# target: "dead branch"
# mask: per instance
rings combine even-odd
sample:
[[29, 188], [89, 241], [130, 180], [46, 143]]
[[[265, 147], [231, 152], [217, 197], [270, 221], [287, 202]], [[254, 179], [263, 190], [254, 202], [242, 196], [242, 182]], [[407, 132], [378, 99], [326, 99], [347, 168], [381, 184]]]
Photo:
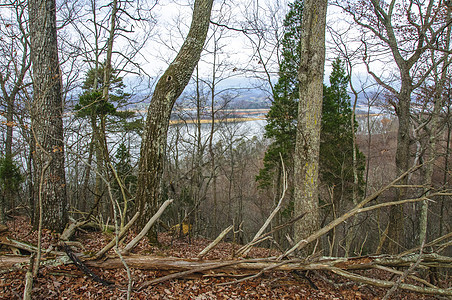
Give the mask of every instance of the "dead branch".
[[[381, 270], [391, 273], [399, 275], [403, 275], [404, 273], [404, 272], [387, 267], [378, 265], [376, 265], [375, 268]], [[438, 287], [425, 280], [414, 275], [408, 275], [408, 278], [415, 280], [423, 284], [432, 288], [438, 288]]]
[[[388, 281], [370, 278], [360, 275], [343, 270], [339, 268], [329, 268], [332, 272], [339, 275], [357, 282], [375, 286], [379, 287], [388, 288], [392, 287], [395, 283], [391, 281]], [[421, 287], [410, 284], [402, 283], [399, 286], [399, 288], [410, 291], [418, 293], [436, 295], [448, 296], [452, 296], [452, 290], [450, 289], [435, 288], [427, 287]]]
[[233, 225], [230, 225], [230, 226], [223, 230], [213, 242], [212, 242], [196, 256], [199, 258], [201, 258], [204, 256], [220, 242], [233, 228]]
[[114, 284], [102, 278], [96, 274], [90, 269], [88, 268], [86, 264], [79, 259], [66, 244], [64, 244], [64, 248], [67, 255], [71, 260], [75, 266], [79, 269], [86, 275], [95, 281], [102, 284], [102, 285], [109, 286]]
[[405, 270], [401, 276], [397, 279], [395, 283], [387, 292], [383, 298], [383, 300], [388, 300], [391, 296], [400, 286], [402, 282], [406, 280], [406, 279], [417, 267], [421, 263], [422, 259], [423, 250], [425, 245], [425, 238], [424, 238], [421, 245], [420, 252], [418, 258], [415, 263], [411, 264], [411, 266]]
[[173, 199], [169, 199], [164, 202], [157, 212], [148, 222], [139, 234], [131, 241], [130, 241], [122, 251], [123, 256], [124, 255], [128, 255], [132, 249], [136, 246], [141, 239], [145, 236], [152, 226], [159, 218], [163, 213], [166, 208], [173, 202]]
[[[389, 256], [385, 255], [348, 258], [321, 257], [313, 261], [297, 259], [278, 261], [276, 257], [255, 259], [217, 260], [182, 259], [181, 258], [140, 256], [136, 255], [124, 256], [123, 259], [130, 268], [146, 270], [157, 270], [165, 272], [177, 272], [172, 274], [144, 283], [141, 288], [168, 280], [187, 277], [192, 274], [206, 274], [211, 277], [220, 274], [225, 277], [247, 277], [237, 281], [233, 281], [225, 284], [234, 284], [246, 280], [250, 280], [270, 271], [282, 271], [286, 272], [316, 270], [330, 271], [338, 275], [356, 282], [385, 288], [395, 287], [395, 282], [371, 278], [350, 272], [355, 270], [377, 269], [396, 274], [403, 275], [403, 272], [392, 269], [391, 267], [402, 267], [416, 264], [415, 267], [424, 268], [435, 266], [450, 268], [452, 264], [452, 258], [432, 253], [427, 254], [411, 254], [404, 256]], [[413, 275], [409, 275], [408, 276], [427, 287], [411, 284], [407, 284], [400, 280], [398, 288], [412, 292], [435, 295], [452, 296], [452, 289], [439, 288]], [[104, 269], [122, 269], [125, 263], [118, 257], [101, 260], [86, 260], [82, 263], [89, 267], [96, 267]], [[29, 258], [22, 256], [0, 256], [0, 273], [11, 266], [15, 267], [29, 265]], [[42, 261], [42, 265], [57, 265], [67, 263], [68, 259], [67, 255], [62, 255], [56, 259]]]
[[[264, 241], [269, 239], [272, 234], [278, 231], [291, 225], [301, 219], [305, 214], [306, 213], [304, 213], [299, 216], [292, 219], [285, 223], [275, 227], [270, 231], [260, 236], [260, 238], [256, 240], [256, 241], [252, 243], [247, 243], [251, 246], [254, 246]], [[293, 241], [289, 241], [290, 245], [294, 245]], [[242, 247], [237, 251], [242, 251], [242, 250], [246, 245]], [[290, 238], [290, 236], [286, 236], [286, 238]]]
[[[37, 247], [24, 242], [18, 241], [7, 237], [0, 239], [0, 245], [4, 245], [9, 247], [11, 248], [20, 249], [31, 253], [35, 253], [39, 252]], [[59, 255], [63, 254], [62, 253], [62, 252], [48, 250], [44, 250], [42, 251], [48, 254]]]
[[318, 230], [305, 239], [300, 240], [291, 248], [278, 258], [280, 260], [290, 255], [297, 250], [299, 250], [304, 247], [308, 244], [316, 240], [346, 220], [360, 212], [363, 207], [368, 203], [372, 201], [378, 197], [383, 193], [392, 187], [398, 182], [406, 176], [411, 173], [418, 169], [421, 165], [413, 167], [398, 177], [390, 183], [362, 201], [352, 209], [344, 214], [340, 217], [332, 221], [326, 226]]
[[143, 283], [143, 285], [139, 288], [142, 289], [148, 287], [148, 286], [163, 282], [169, 280], [185, 277], [185, 276], [196, 273], [200, 273], [223, 267], [231, 266], [237, 264], [241, 263], [237, 261], [233, 262], [221, 263], [213, 265], [201, 267], [181, 272], [172, 274], [158, 278], [154, 280]]
[[[0, 274], [4, 274], [16, 271], [21, 269], [26, 266], [29, 266], [29, 261], [30, 261], [28, 256], [19, 256], [10, 255], [6, 256], [0, 256]], [[62, 255], [53, 259], [49, 259], [41, 261], [41, 266], [58, 266], [72, 263], [70, 259], [66, 255]]]
[[[258, 272], [264, 268], [271, 267], [281, 263], [275, 257], [258, 259], [224, 260], [210, 260], [186, 259], [171, 257], [157, 257], [149, 256], [131, 255], [123, 258], [131, 268], [146, 270], [175, 271], [184, 271], [197, 268], [231, 262], [240, 262], [232, 268], [223, 269], [222, 271]], [[281, 271], [308, 270], [324, 269], [334, 267], [346, 270], [363, 270], [375, 268], [378, 266], [393, 267], [405, 267], [410, 265], [418, 260], [419, 255], [410, 255], [405, 257], [391, 256], [368, 256], [349, 258], [335, 258], [323, 257], [311, 262], [301, 261], [299, 259], [285, 260], [283, 264], [275, 269]], [[433, 254], [423, 254], [420, 266], [427, 267], [443, 267], [450, 268], [452, 265], [452, 258]], [[117, 257], [113, 257], [103, 260], [92, 260], [88, 259], [83, 262], [88, 266], [109, 269], [123, 268], [123, 264]], [[29, 256], [20, 256], [6, 255], [0, 257], [0, 271], [12, 266], [23, 266], [28, 264]], [[44, 260], [43, 265], [58, 263], [53, 261], [69, 262], [66, 255], [62, 255], [55, 259]]]
[[[121, 240], [127, 232], [139, 217], [139, 213], [137, 212], [132, 218], [122, 229], [119, 233], [118, 235], [118, 239]], [[116, 242], [116, 237], [115, 237], [103, 248], [98, 252], [94, 255], [95, 259], [98, 259], [102, 257], [111, 249], [115, 246]]]
[[232, 282], [228, 282], [219, 284], [217, 285], [220, 286], [226, 285], [239, 283], [244, 281], [259, 277], [260, 276], [265, 272], [268, 271], [278, 269], [278, 268], [290, 263], [289, 261], [282, 261], [284, 262], [276, 263], [278, 264], [268, 266], [262, 269], [257, 273], [241, 279], [236, 280]]
[[[446, 234], [426, 244], [426, 247], [431, 247], [441, 242], [450, 238], [452, 238], [452, 232], [450, 232]], [[401, 253], [400, 256], [404, 256], [417, 251], [420, 249], [420, 246], [413, 248], [408, 250]]]
[[75, 222], [71, 222], [68, 227], [66, 227], [62, 234], [60, 236], [60, 240], [63, 241], [69, 241], [77, 229], [78, 228], [88, 223], [88, 220], [84, 220], [86, 221]]

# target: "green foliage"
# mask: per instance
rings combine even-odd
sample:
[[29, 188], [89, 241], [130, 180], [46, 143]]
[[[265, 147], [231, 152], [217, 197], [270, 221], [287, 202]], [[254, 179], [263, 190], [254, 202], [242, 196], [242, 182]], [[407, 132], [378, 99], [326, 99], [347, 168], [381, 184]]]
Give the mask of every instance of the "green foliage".
[[[122, 103], [130, 97], [130, 94], [124, 92], [125, 87], [126, 87], [123, 81], [123, 77], [117, 76], [118, 70], [112, 70], [110, 76], [109, 97], [109, 101], [112, 102]], [[102, 90], [104, 86], [104, 70], [101, 66], [96, 72], [95, 68], [89, 70], [86, 75], [82, 88], [85, 91]], [[97, 82], [95, 82], [96, 76], [97, 74]]]
[[129, 132], [133, 131], [140, 135], [142, 134], [144, 127], [144, 123], [142, 119], [136, 119], [134, 120], [129, 122], [124, 120], [122, 125], [123, 129], [127, 132]]
[[118, 112], [117, 109], [120, 105], [126, 103], [131, 94], [129, 94], [124, 92], [125, 85], [123, 82], [123, 78], [116, 75], [117, 71], [113, 70], [111, 74], [108, 99], [104, 99], [102, 90], [104, 85], [103, 81], [104, 73], [103, 68], [99, 68], [98, 70], [94, 69], [90, 69], [87, 73], [82, 87], [83, 92], [79, 97], [79, 102], [75, 107], [78, 117], [104, 117], [110, 115], [117, 116], [121, 118], [128, 118], [133, 117], [134, 114], [130, 112]]
[[91, 116], [94, 117], [110, 115], [115, 113], [116, 109], [113, 104], [110, 103], [105, 100], [102, 95], [102, 91], [95, 90], [93, 91], [85, 91], [79, 98], [79, 103], [75, 107], [78, 117], [87, 117]]
[[133, 168], [131, 162], [131, 158], [129, 150], [123, 142], [119, 146], [115, 156], [116, 159], [115, 166], [118, 175], [123, 181], [123, 182], [127, 188], [132, 184], [136, 184], [137, 178], [133, 173]]
[[[295, 148], [299, 93], [298, 78], [298, 70], [301, 54], [300, 48], [303, 4], [303, 0], [297, 0], [290, 5], [290, 10], [284, 22], [285, 32], [282, 42], [282, 56], [279, 73], [279, 79], [273, 90], [273, 102], [267, 117], [265, 137], [272, 140], [264, 156], [264, 166], [256, 177], [260, 188], [268, 188], [281, 179], [281, 154], [287, 170], [292, 171], [293, 161], [293, 155]], [[353, 136], [357, 130], [351, 126], [352, 111], [347, 90], [349, 79], [341, 61], [337, 59], [333, 64], [333, 69], [330, 79], [330, 87], [324, 86], [324, 94], [321, 131], [320, 160], [320, 176], [323, 183], [335, 187], [335, 194], [344, 196], [351, 192], [353, 187], [353, 146]], [[357, 150], [359, 183], [363, 185], [364, 158], [363, 154]], [[289, 178], [294, 175], [289, 171]]]
[[0, 187], [4, 193], [5, 191], [14, 192], [19, 190], [20, 185], [23, 181], [23, 177], [18, 166], [16, 164], [11, 157], [5, 156], [7, 157], [0, 157]]
[[265, 137], [272, 140], [264, 156], [264, 168], [260, 170], [259, 174], [256, 178], [260, 187], [268, 187], [272, 184], [274, 177], [278, 175], [281, 171], [281, 156], [286, 166], [293, 165], [292, 158], [295, 146], [296, 128], [296, 124], [298, 109], [299, 89], [297, 76], [299, 63], [301, 54], [300, 46], [303, 4], [303, 0], [297, 0], [290, 5], [290, 10], [286, 16], [284, 23], [285, 33], [282, 42], [282, 56], [279, 73], [279, 79], [273, 90], [273, 103], [267, 115], [267, 124], [265, 127]]
[[[324, 86], [324, 93], [322, 111], [321, 136], [320, 149], [320, 173], [321, 181], [329, 186], [334, 186], [334, 198], [337, 202], [340, 198], [351, 194], [354, 182], [353, 173], [353, 146], [353, 136], [357, 131], [356, 120], [354, 129], [351, 124], [352, 112], [350, 98], [347, 92], [347, 88], [350, 79], [345, 70], [343, 64], [338, 57], [332, 64], [333, 69], [330, 78], [330, 87]], [[362, 185], [363, 182], [364, 160], [364, 156], [357, 148], [357, 164], [359, 175], [359, 180]]]

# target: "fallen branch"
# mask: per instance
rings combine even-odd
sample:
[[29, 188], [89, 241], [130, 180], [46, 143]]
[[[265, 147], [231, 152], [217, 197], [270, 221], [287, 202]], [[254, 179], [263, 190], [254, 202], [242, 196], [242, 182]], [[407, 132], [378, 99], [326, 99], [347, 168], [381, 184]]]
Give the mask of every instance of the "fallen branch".
[[[95, 254], [94, 259], [98, 259], [102, 257], [111, 249], [116, 245], [116, 235], [107, 245]], [[139, 214], [138, 211], [132, 218], [122, 229], [119, 233], [118, 235], [118, 239], [121, 240], [127, 232], [135, 222], [138, 218]]]
[[[375, 286], [385, 288], [390, 288], [396, 284], [392, 281], [388, 281], [370, 278], [360, 275], [343, 270], [338, 268], [331, 268], [330, 270], [334, 273], [357, 282]], [[452, 289], [446, 289], [426, 287], [421, 287], [410, 284], [400, 283], [399, 288], [410, 291], [418, 293], [436, 295], [448, 296], [452, 296]]]
[[[4, 274], [16, 271], [21, 269], [26, 266], [29, 266], [29, 262], [30, 260], [28, 256], [17, 256], [10, 255], [6, 256], [0, 256], [0, 274]], [[61, 255], [56, 258], [52, 259], [46, 259], [48, 260], [43, 259], [40, 266], [49, 266], [53, 267], [72, 263], [70, 259], [65, 255]]]
[[173, 199], [169, 199], [164, 202], [157, 212], [148, 222], [142, 230], [133, 240], [128, 243], [122, 251], [123, 256], [124, 255], [128, 255], [132, 249], [136, 246], [141, 239], [145, 236], [152, 226], [159, 218], [163, 213], [166, 208], [173, 202]]
[[[6, 237], [1, 240], [0, 241], [0, 245], [4, 245], [10, 247], [23, 250], [28, 252], [31, 253], [37, 253], [39, 249], [35, 246], [24, 242], [19, 241]], [[44, 253], [48, 254], [57, 255], [61, 255], [63, 252], [47, 250], [43, 250]]]
[[69, 246], [68, 247], [65, 243], [64, 248], [67, 255], [78, 269], [79, 269], [86, 275], [95, 281], [102, 284], [102, 285], [107, 286], [113, 285], [113, 283], [106, 280], [102, 278], [89, 269], [86, 264], [79, 259], [72, 251]]
[[[425, 280], [414, 275], [408, 275], [408, 278], [415, 280], [423, 284], [432, 288], [438, 288], [438, 287]], [[378, 265], [374, 268], [381, 270], [391, 273], [399, 275], [403, 275], [404, 273], [404, 272], [387, 267]]]
[[280, 260], [290, 255], [297, 250], [300, 250], [308, 244], [316, 240], [331, 230], [351, 217], [359, 213], [366, 204], [372, 201], [378, 197], [387, 190], [395, 185], [399, 181], [412, 172], [419, 168], [421, 165], [412, 168], [394, 180], [390, 183], [362, 201], [351, 210], [345, 213], [340, 217], [330, 222], [329, 224], [318, 230], [305, 239], [299, 241], [291, 248], [278, 258]]
[[78, 228], [84, 225], [89, 222], [86, 219], [85, 221], [75, 222], [71, 222], [69, 225], [63, 232], [60, 236], [60, 240], [64, 242], [69, 241], [70, 239], [77, 229]]
[[[409, 255], [404, 257], [392, 256], [369, 256], [350, 258], [321, 258], [314, 261], [309, 261], [297, 259], [278, 261], [276, 257], [270, 258], [230, 260], [225, 261], [219, 260], [206, 260], [156, 257], [144, 256], [124, 256], [122, 262], [120, 258], [109, 258], [105, 260], [87, 260], [82, 263], [90, 268], [95, 267], [105, 269], [120, 269], [124, 267], [124, 261], [131, 268], [145, 270], [156, 270], [166, 272], [178, 272], [145, 283], [141, 288], [168, 280], [185, 277], [191, 274], [206, 274], [211, 277], [220, 274], [225, 277], [249, 276], [240, 280], [226, 283], [231, 284], [255, 278], [268, 271], [282, 271], [286, 272], [297, 271], [322, 270], [331, 272], [357, 282], [385, 288], [394, 287], [395, 282], [365, 277], [351, 272], [353, 270], [377, 269], [396, 274], [404, 273], [390, 268], [405, 266], [418, 262], [419, 267], [425, 267], [433, 265], [439, 265], [450, 268], [452, 264], [452, 258], [434, 254], [426, 254], [422, 255]], [[428, 287], [407, 284], [401, 281], [397, 288], [418, 293], [435, 295], [452, 296], [452, 289], [439, 288], [427, 283], [423, 280], [414, 276], [409, 277]], [[26, 266], [29, 262], [29, 257], [0, 256], [0, 271], [10, 266]], [[56, 265], [68, 262], [68, 257], [64, 255], [55, 260], [42, 261], [42, 265]]]
[[196, 273], [202, 273], [208, 271], [209, 271], [223, 267], [225, 267], [230, 266], [241, 263], [238, 261], [234, 262], [230, 262], [215, 264], [216, 265], [205, 266], [185, 271], [177, 273], [172, 274], [158, 278], [154, 280], [143, 283], [141, 287], [140, 286], [140, 290], [149, 286], [169, 280], [180, 278], [182, 278], [188, 275]]
[[199, 258], [201, 258], [204, 256], [220, 242], [233, 228], [233, 225], [230, 225], [230, 226], [223, 230], [213, 242], [212, 242], [196, 256]]
[[[284, 261], [277, 264], [268, 266], [262, 269], [257, 273], [247, 277], [233, 281], [234, 282], [229, 282], [218, 284], [218, 286], [222, 286], [227, 285], [234, 284], [249, 280], [261, 276], [264, 272], [277, 269], [284, 266], [285, 265], [291, 263], [290, 261]], [[296, 260], [299, 261], [301, 260]]]
[[424, 250], [425, 242], [425, 238], [424, 238], [421, 245], [420, 252], [418, 258], [415, 263], [414, 263], [408, 268], [404, 271], [402, 275], [398, 278], [393, 286], [389, 289], [385, 295], [382, 300], [386, 300], [390, 299], [391, 295], [396, 292], [398, 288], [399, 288], [403, 281], [407, 280], [406, 279], [410, 274], [412, 272], [418, 267], [422, 260], [423, 248]]

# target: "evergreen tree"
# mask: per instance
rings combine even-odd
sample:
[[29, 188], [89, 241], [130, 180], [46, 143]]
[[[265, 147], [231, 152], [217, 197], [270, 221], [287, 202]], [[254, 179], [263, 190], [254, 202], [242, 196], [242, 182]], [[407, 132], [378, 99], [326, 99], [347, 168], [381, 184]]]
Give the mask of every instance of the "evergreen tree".
[[[102, 67], [97, 69], [93, 68], [88, 71], [82, 86], [83, 93], [79, 97], [79, 103], [75, 104], [76, 116], [82, 118], [87, 118], [90, 122], [92, 133], [91, 141], [88, 152], [88, 166], [85, 171], [83, 184], [84, 196], [81, 203], [82, 210], [88, 203], [88, 188], [91, 170], [91, 166], [94, 152], [96, 159], [96, 176], [94, 192], [95, 198], [95, 203], [99, 202], [101, 197], [105, 194], [105, 188], [100, 175], [102, 175], [109, 180], [111, 179], [110, 168], [110, 155], [108, 150], [107, 137], [107, 128], [112, 128], [112, 125], [124, 128], [128, 125], [126, 119], [134, 116], [134, 113], [126, 111], [122, 112], [118, 111], [117, 108], [127, 103], [130, 94], [124, 92], [125, 86], [123, 82], [123, 78], [117, 75], [117, 71], [113, 69], [109, 82], [109, 90], [108, 97], [104, 97], [103, 91], [104, 83], [104, 68]], [[107, 121], [111, 121], [112, 117], [114, 117], [113, 123]]]
[[18, 192], [21, 184], [24, 179], [17, 164], [13, 160], [10, 156], [1, 156], [0, 159], [0, 224], [4, 224], [6, 221], [5, 211], [8, 206], [14, 208], [14, 204], [9, 202], [13, 202], [13, 194]]
[[[282, 42], [282, 56], [279, 73], [279, 79], [273, 90], [273, 102], [267, 117], [265, 137], [272, 141], [267, 150], [264, 157], [264, 166], [256, 177], [261, 188], [275, 188], [275, 198], [279, 199], [282, 192], [281, 184], [282, 168], [280, 154], [283, 159], [288, 174], [289, 182], [293, 175], [293, 155], [295, 147], [299, 93], [298, 70], [301, 53], [300, 43], [303, 7], [303, 0], [296, 0], [292, 4], [284, 22], [285, 32]], [[351, 128], [351, 120], [352, 112], [349, 97], [347, 93], [347, 87], [349, 79], [339, 58], [335, 60], [330, 78], [330, 87], [324, 86], [324, 98], [322, 108], [322, 114], [320, 156], [320, 178], [323, 184], [335, 187], [335, 199], [339, 201], [352, 192], [353, 184], [353, 136], [357, 128]], [[364, 158], [362, 153], [357, 150], [360, 183], [363, 183]], [[283, 215], [290, 217], [293, 206], [290, 202]], [[292, 187], [289, 183], [289, 196]]]
[[[357, 127], [353, 128], [351, 124], [352, 112], [349, 96], [347, 92], [347, 88], [350, 79], [345, 70], [341, 60], [338, 57], [332, 64], [333, 69], [330, 78], [330, 87], [324, 86], [324, 93], [322, 109], [321, 137], [320, 148], [320, 178], [323, 183], [333, 188], [333, 197], [336, 207], [339, 207], [343, 199], [351, 197], [354, 182], [353, 173], [353, 146], [353, 135], [356, 133]], [[362, 153], [357, 149], [358, 170], [359, 180], [361, 184], [363, 183], [364, 157]], [[356, 120], [353, 124], [357, 125]]]
[[284, 21], [285, 33], [282, 42], [282, 56], [279, 73], [279, 79], [273, 90], [273, 103], [267, 115], [267, 124], [265, 127], [265, 137], [272, 140], [264, 156], [264, 168], [260, 170], [259, 174], [256, 178], [260, 187], [269, 187], [276, 182], [277, 189], [276, 194], [277, 198], [283, 192], [279, 187], [282, 169], [280, 154], [287, 169], [291, 174], [292, 157], [295, 146], [296, 124], [298, 109], [299, 88], [298, 84], [297, 73], [301, 53], [300, 46], [303, 5], [303, 0], [297, 0], [290, 4], [290, 9]]
[[82, 86], [83, 93], [79, 96], [79, 103], [75, 106], [75, 110], [77, 110], [77, 116], [82, 117], [86, 117], [90, 116], [96, 118], [101, 118], [110, 115], [118, 115], [117, 107], [127, 102], [127, 100], [130, 96], [130, 94], [124, 92], [125, 85], [123, 82], [123, 78], [117, 75], [117, 71], [113, 70], [110, 79], [110, 85], [108, 99], [103, 99], [102, 89], [104, 84], [103, 81], [103, 67], [97, 70], [93, 68], [88, 71]]
[[115, 156], [116, 159], [115, 166], [118, 176], [120, 177], [124, 184], [127, 189], [131, 185], [136, 183], [137, 177], [133, 173], [133, 167], [131, 163], [131, 158], [130, 151], [124, 143], [121, 143], [119, 146]]
[[[284, 174], [282, 164], [283, 162], [288, 179], [286, 195], [289, 200], [287, 205], [280, 211], [273, 221], [275, 227], [291, 218], [293, 210], [293, 203], [291, 193], [294, 185], [290, 183], [293, 176], [293, 155], [295, 148], [299, 93], [298, 74], [298, 69], [301, 53], [300, 43], [301, 39], [301, 30], [303, 6], [303, 0], [296, 0], [289, 5], [290, 9], [284, 21], [285, 32], [282, 41], [282, 53], [281, 62], [279, 68], [279, 78], [273, 89], [273, 103], [267, 115], [267, 124], [265, 128], [265, 137], [272, 141], [267, 150], [263, 160], [264, 166], [256, 177], [260, 188], [272, 188], [275, 202], [279, 201], [284, 191], [282, 184]], [[275, 234], [274, 238], [280, 243], [285, 243], [284, 232], [279, 231]]]

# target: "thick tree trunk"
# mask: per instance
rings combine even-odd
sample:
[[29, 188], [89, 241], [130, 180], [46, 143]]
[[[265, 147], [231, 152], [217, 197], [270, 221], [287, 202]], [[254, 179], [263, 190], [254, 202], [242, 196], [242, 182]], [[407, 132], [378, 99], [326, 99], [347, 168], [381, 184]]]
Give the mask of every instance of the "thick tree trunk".
[[59, 232], [63, 231], [68, 219], [65, 179], [63, 133], [63, 105], [61, 92], [62, 86], [58, 56], [55, 0], [28, 0], [30, 28], [31, 58], [33, 65], [33, 101], [31, 108], [32, 129], [36, 145], [36, 149], [34, 157], [35, 173], [38, 178], [35, 179], [35, 195], [39, 195], [39, 184], [42, 170], [48, 165], [47, 171], [43, 174], [44, 178], [41, 194], [43, 202], [43, 227]]
[[[157, 209], [160, 196], [160, 185], [163, 171], [163, 167], [166, 147], [168, 126], [172, 108], [176, 100], [180, 95], [189, 81], [194, 69], [198, 62], [205, 40], [208, 31], [213, 0], [195, 0], [192, 23], [188, 34], [177, 56], [157, 83], [148, 111], [147, 120], [142, 142], [140, 155], [137, 197], [138, 204], [141, 216], [137, 225], [141, 226], [145, 225], [150, 216], [154, 214]], [[150, 238], [155, 237], [151, 232]]]
[[[305, 214], [303, 219], [295, 223], [295, 237], [297, 241], [307, 237], [317, 230], [319, 226], [318, 199], [318, 180], [319, 158], [320, 132], [323, 91], [323, 79], [325, 56], [325, 35], [327, 0], [307, 0], [304, 5], [302, 26], [301, 57], [300, 67], [298, 75], [300, 83], [300, 94], [296, 144], [294, 156], [294, 187], [295, 215]], [[303, 248], [304, 255], [308, 254], [312, 249]]]
[[[399, 123], [397, 138], [396, 159], [396, 175], [399, 176], [409, 169], [410, 155], [410, 123], [411, 89], [404, 88], [403, 82], [400, 94], [398, 96], [398, 105], [396, 111]], [[404, 237], [404, 212], [403, 205], [391, 206], [389, 214], [388, 235], [386, 239], [386, 251], [391, 254], [399, 253], [401, 246], [405, 244]], [[397, 189], [396, 194], [396, 200], [400, 200], [404, 198], [406, 193], [405, 189]], [[406, 176], [399, 184], [405, 185], [408, 184]], [[407, 79], [405, 86], [411, 86], [411, 81]]]

